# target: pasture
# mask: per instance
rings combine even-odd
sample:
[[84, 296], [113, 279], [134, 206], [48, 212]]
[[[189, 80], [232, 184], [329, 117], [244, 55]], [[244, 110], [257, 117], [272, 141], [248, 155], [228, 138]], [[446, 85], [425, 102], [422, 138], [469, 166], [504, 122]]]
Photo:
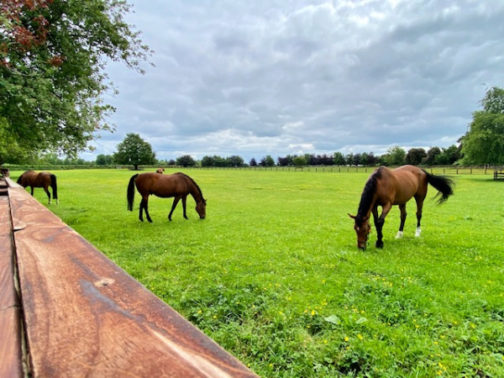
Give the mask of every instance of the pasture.
[[[187, 200], [187, 220], [183, 219], [181, 203], [176, 209], [170, 222], [166, 219], [173, 199], [150, 198], [149, 211], [154, 223], [138, 221], [139, 193], [135, 194], [134, 212], [126, 211], [126, 186], [134, 172], [126, 170], [85, 170], [57, 171], [60, 206], [52, 204], [49, 208], [134, 277], [261, 376], [333, 376], [338, 375], [409, 376], [504, 376], [504, 184], [492, 181], [491, 175], [455, 175], [455, 195], [439, 207], [433, 199], [436, 192], [431, 186], [424, 206], [421, 238], [414, 238], [416, 223], [414, 201], [410, 201], [403, 239], [394, 240], [399, 224], [399, 211], [395, 206], [385, 220], [383, 250], [374, 249], [376, 233], [373, 225], [369, 248], [364, 252], [357, 249], [353, 223], [346, 213], [355, 214], [363, 187], [370, 173], [185, 169], [199, 185], [207, 201], [207, 219], [199, 220], [192, 197]], [[47, 197], [42, 189], [36, 188], [35, 197], [47, 207]], [[21, 172], [11, 172], [15, 180]]]

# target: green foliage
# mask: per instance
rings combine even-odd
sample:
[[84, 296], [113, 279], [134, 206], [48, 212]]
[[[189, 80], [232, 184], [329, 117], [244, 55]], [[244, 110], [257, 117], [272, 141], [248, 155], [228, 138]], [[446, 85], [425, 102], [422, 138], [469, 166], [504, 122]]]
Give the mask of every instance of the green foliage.
[[467, 133], [463, 138], [462, 145], [462, 151], [464, 155], [464, 161], [471, 164], [485, 164], [500, 165], [504, 164], [504, 114], [498, 114], [481, 111], [473, 113], [473, 120]]
[[427, 152], [427, 154], [425, 158], [423, 159], [422, 163], [426, 165], [435, 165], [437, 156], [441, 154], [441, 149], [438, 147], [431, 147]]
[[113, 160], [114, 160], [112, 155], [99, 154], [96, 159], [96, 164], [99, 165], [109, 165], [113, 164]]
[[196, 165], [196, 161], [189, 155], [185, 155], [178, 157], [176, 160], [176, 164], [183, 167], [192, 167]]
[[334, 164], [337, 165], [345, 165], [345, 162], [346, 164], [345, 158], [342, 153], [338, 152], [335, 152], [333, 156], [334, 160]]
[[303, 166], [307, 164], [307, 162], [305, 156], [301, 156], [296, 156], [292, 158], [292, 161], [295, 166]]
[[424, 149], [422, 148], [412, 148], [410, 149], [409, 149], [407, 155], [406, 153], [405, 162], [408, 164], [415, 165], [419, 165], [422, 161], [427, 155]]
[[260, 165], [263, 166], [267, 167], [271, 167], [275, 165], [275, 162], [271, 155], [268, 155], [261, 159]]
[[111, 87], [105, 76], [103, 62], [107, 60], [123, 61], [130, 67], [137, 68], [148, 52], [148, 48], [142, 45], [137, 32], [133, 31], [122, 17], [129, 11], [129, 6], [124, 0], [66, 1], [62, 0], [30, 2], [20, 6], [15, 0], [7, 0], [1, 5], [14, 11], [5, 13], [8, 17], [2, 20], [2, 32], [0, 36], [0, 129], [3, 136], [0, 140], [0, 157], [5, 161], [5, 143], [12, 141], [21, 149], [30, 153], [51, 150], [75, 157], [78, 152], [84, 149], [97, 130], [110, 130], [111, 126], [104, 122], [104, 117], [114, 108], [102, 102], [102, 95]]
[[213, 156], [204, 156], [201, 161], [201, 166], [204, 167], [241, 167], [245, 165], [243, 159], [239, 156], [235, 155], [228, 157], [224, 158], [220, 156], [215, 155]]
[[435, 160], [435, 164], [438, 165], [451, 165], [458, 161], [461, 157], [461, 149], [458, 147], [454, 145], [451, 146], [443, 149], [440, 154], [436, 155]]
[[[123, 203], [124, 192], [131, 173], [126, 170], [59, 171], [60, 205], [48, 207], [142, 283], [263, 377], [412, 376], [504, 376], [504, 319], [502, 225], [504, 194], [501, 183], [491, 181], [491, 176], [475, 175], [457, 176], [456, 194], [440, 207], [435, 204], [432, 187], [424, 204], [421, 238], [413, 237], [416, 225], [414, 200], [408, 203], [404, 239], [394, 240], [399, 221], [397, 208], [390, 212], [384, 227], [385, 248], [380, 251], [371, 246], [366, 252], [357, 251], [354, 229], [346, 213], [356, 209], [369, 172], [355, 173], [253, 170], [184, 170], [196, 180], [208, 199], [207, 218], [200, 222], [188, 198], [188, 222], [177, 215], [171, 223], [166, 218], [172, 201], [151, 196], [148, 205], [154, 224], [140, 223], [136, 214], [128, 213]], [[35, 191], [35, 196], [45, 205], [44, 191]], [[373, 244], [377, 236], [374, 227], [369, 239]], [[22, 172], [10, 172], [14, 180]], [[102, 228], [105, 215], [108, 228]]]
[[487, 91], [483, 100], [482, 99], [482, 104], [485, 112], [489, 113], [498, 114], [504, 114], [504, 89], [496, 87], [493, 87]]
[[114, 155], [114, 161], [120, 164], [133, 165], [135, 170], [137, 170], [139, 165], [143, 165], [154, 164], [155, 160], [155, 155], [150, 144], [142, 139], [138, 134], [128, 133], [125, 138], [118, 146], [117, 151]]
[[398, 146], [394, 146], [394, 147], [389, 148], [386, 154], [382, 156], [382, 158], [385, 164], [389, 166], [399, 166], [404, 164], [405, 162], [406, 154], [405, 150]]
[[462, 139], [462, 152], [464, 156], [464, 162], [470, 164], [481, 164], [500, 165], [504, 164], [504, 89], [494, 87], [487, 91], [482, 103], [484, 110], [474, 112], [472, 121], [469, 130]]

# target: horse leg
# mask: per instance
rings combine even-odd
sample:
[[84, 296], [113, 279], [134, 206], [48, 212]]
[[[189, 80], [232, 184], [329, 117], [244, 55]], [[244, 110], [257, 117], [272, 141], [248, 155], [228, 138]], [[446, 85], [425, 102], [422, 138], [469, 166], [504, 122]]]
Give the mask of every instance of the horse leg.
[[417, 220], [417, 226], [415, 234], [415, 237], [420, 237], [421, 233], [421, 222], [422, 214], [423, 202], [425, 197], [415, 197], [415, 198], [417, 205], [417, 214], [416, 212]]
[[384, 243], [383, 242], [383, 235], [382, 231], [385, 220], [385, 218], [393, 205], [390, 202], [385, 204], [382, 208], [382, 212], [376, 223], [377, 233], [378, 238], [376, 243], [376, 247], [379, 248], [383, 248]]
[[396, 239], [402, 238], [403, 236], [403, 231], [406, 218], [407, 214], [406, 209], [406, 204], [401, 204], [399, 205], [400, 213], [400, 225], [398, 233], [396, 235]]
[[51, 204], [51, 197], [50, 192], [49, 192], [47, 187], [45, 187], [43, 188], [46, 193], [48, 197], [48, 204]]
[[146, 216], [146, 217], [149, 223], [152, 223], [152, 221], [148, 211], [148, 196], [149, 195], [145, 196], [143, 200], [144, 200], [144, 208]]
[[[374, 223], [377, 232], [377, 236], [381, 241], [382, 236], [381, 232], [381, 227], [379, 227], [379, 220], [378, 211], [378, 207], [379, 206], [375, 205], [372, 210], [373, 217]], [[378, 240], [376, 244], [378, 245]]]
[[32, 186], [30, 186], [31, 190], [31, 194], [33, 197], [34, 193], [34, 187]]
[[139, 220], [143, 222], [143, 215], [144, 203], [144, 199], [142, 198], [139, 209]]
[[188, 218], [186, 214], [186, 203], [187, 195], [182, 197], [183, 213], [184, 218], [187, 220]]
[[172, 214], [177, 205], [179, 200], [180, 200], [180, 197], [176, 196], [178, 197], [175, 197], [173, 202], [171, 210], [168, 216], [169, 221], [173, 220], [172, 219]]

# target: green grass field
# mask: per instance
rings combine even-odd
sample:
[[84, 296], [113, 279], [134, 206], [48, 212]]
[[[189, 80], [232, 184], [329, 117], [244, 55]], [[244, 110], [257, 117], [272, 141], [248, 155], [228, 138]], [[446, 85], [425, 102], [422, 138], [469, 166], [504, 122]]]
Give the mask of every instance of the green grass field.
[[[135, 212], [126, 211], [126, 186], [133, 172], [125, 170], [57, 170], [60, 204], [48, 207], [134, 277], [261, 376], [331, 377], [341, 375], [385, 376], [504, 376], [504, 183], [492, 181], [490, 175], [461, 175], [455, 177], [455, 195], [439, 207], [433, 199], [436, 191], [431, 187], [424, 207], [421, 238], [414, 238], [416, 222], [414, 201], [409, 202], [404, 239], [394, 240], [399, 224], [399, 210], [395, 207], [386, 219], [383, 250], [374, 249], [376, 234], [373, 226], [369, 248], [364, 252], [357, 249], [353, 224], [347, 213], [355, 214], [368, 173], [350, 173], [229, 170], [185, 170], [201, 187], [207, 202], [207, 219], [199, 221], [192, 198], [188, 199], [188, 220], [183, 220], [181, 203], [174, 214], [172, 223], [166, 219], [173, 199], [150, 198], [149, 207], [154, 224], [138, 221], [139, 193], [135, 197]], [[47, 206], [47, 199], [42, 189], [35, 189], [35, 196]], [[21, 172], [11, 172], [14, 179]]]

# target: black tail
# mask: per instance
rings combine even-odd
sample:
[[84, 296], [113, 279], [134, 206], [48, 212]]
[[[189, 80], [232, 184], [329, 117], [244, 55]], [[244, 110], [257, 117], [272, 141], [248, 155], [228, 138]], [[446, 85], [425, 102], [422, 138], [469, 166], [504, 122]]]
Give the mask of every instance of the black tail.
[[138, 174], [136, 174], [131, 177], [127, 190], [127, 196], [128, 206], [128, 210], [131, 211], [133, 210], [133, 205], [135, 190], [135, 185], [134, 187], [136, 176], [137, 178]]
[[51, 174], [51, 186], [53, 193], [53, 199], [58, 199], [57, 190], [57, 180], [55, 175], [53, 174]]
[[453, 189], [454, 181], [449, 178], [442, 176], [438, 176], [427, 173], [429, 172], [424, 171], [426, 174], [428, 183], [432, 185], [436, 189], [438, 190], [442, 197], [438, 201], [439, 205], [440, 204], [447, 200], [449, 196], [453, 194]]

